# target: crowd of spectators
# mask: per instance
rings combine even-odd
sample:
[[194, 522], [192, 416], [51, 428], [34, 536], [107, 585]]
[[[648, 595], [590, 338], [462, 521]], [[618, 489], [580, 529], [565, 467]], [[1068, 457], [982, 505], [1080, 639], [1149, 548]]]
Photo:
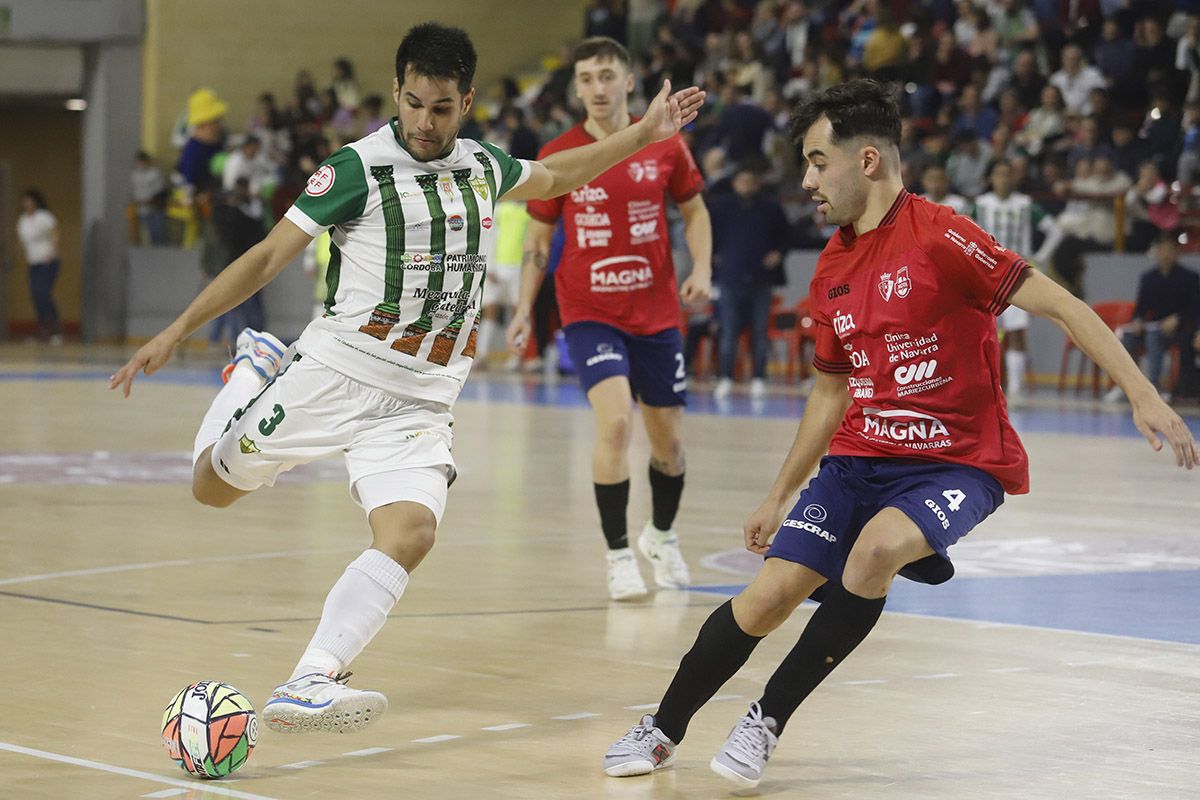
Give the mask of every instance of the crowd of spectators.
[[[801, 167], [788, 135], [789, 109], [815, 92], [857, 76], [893, 84], [903, 112], [901, 149], [905, 187], [970, 212], [975, 199], [989, 190], [988, 175], [997, 159], [1011, 164], [1013, 189], [1033, 197], [1042, 221], [1034, 235], [1034, 262], [1080, 293], [1083, 254], [1111, 248], [1144, 253], [1162, 230], [1187, 230], [1200, 215], [1195, 189], [1200, 182], [1200, 0], [851, 0], [592, 0], [585, 11], [583, 36], [607, 35], [629, 47], [637, 76], [631, 110], [639, 111], [667, 77], [677, 86], [696, 84], [708, 91], [708, 102], [685, 136], [706, 177], [710, 198], [731, 192], [734, 175], [748, 162], [767, 165], [762, 184], [783, 202], [790, 225], [789, 247], [821, 248], [832, 231], [801, 187]], [[175, 178], [187, 203], [246, 178], [252, 196], [261, 199], [267, 224], [282, 216], [316, 165], [338, 147], [386, 124], [390, 101], [360, 89], [351, 61], [335, 61], [324, 89], [307, 69], [299, 71], [286, 98], [264, 91], [255, 112], [236, 135], [204, 133], [205, 123], [192, 117]], [[571, 87], [572, 68], [566, 43], [555, 66], [539, 74], [505, 78], [481, 92], [463, 136], [490, 139], [518, 157], [534, 158], [540, 146], [575, 124], [580, 115]], [[1200, 247], [1200, 237], [1184, 235], [1184, 252]], [[225, 153], [222, 171], [211, 170], [211, 159]]]

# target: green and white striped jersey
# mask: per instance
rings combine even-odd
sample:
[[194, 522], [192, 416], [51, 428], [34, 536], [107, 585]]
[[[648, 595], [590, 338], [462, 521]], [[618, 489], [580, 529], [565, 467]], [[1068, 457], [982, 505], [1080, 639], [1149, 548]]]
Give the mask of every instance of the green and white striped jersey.
[[310, 178], [306, 188], [285, 217], [314, 237], [332, 226], [325, 315], [308, 324], [297, 345], [299, 351], [355, 380], [396, 396], [452, 404], [459, 394], [473, 360], [497, 199], [529, 178], [529, 162], [513, 158], [490, 144], [460, 138], [447, 158], [424, 162], [414, 160], [401, 144], [393, 123], [335, 152]]
[[1033, 255], [1033, 231], [1041, 216], [1041, 212], [1028, 195], [1017, 192], [1010, 193], [1007, 198], [1002, 199], [992, 191], [976, 197], [974, 216], [980, 227], [989, 233], [1004, 247], [1029, 258]]

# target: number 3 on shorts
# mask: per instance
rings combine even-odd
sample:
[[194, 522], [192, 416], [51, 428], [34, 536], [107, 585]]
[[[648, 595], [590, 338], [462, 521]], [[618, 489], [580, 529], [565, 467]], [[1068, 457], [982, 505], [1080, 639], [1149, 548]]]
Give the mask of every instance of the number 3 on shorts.
[[952, 489], [941, 492], [948, 503], [949, 510], [953, 512], [959, 510], [966, 497], [965, 493], [957, 489]]

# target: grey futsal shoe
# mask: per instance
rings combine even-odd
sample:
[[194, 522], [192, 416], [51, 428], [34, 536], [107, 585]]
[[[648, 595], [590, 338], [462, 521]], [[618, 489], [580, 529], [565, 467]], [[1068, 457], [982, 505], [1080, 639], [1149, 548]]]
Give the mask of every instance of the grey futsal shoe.
[[267, 725], [273, 730], [284, 733], [297, 733], [323, 731], [343, 733], [362, 730], [386, 712], [388, 704], [385, 696], [378, 692], [352, 689], [345, 684], [351, 673], [334, 676], [313, 672], [277, 687], [263, 708], [263, 714]]
[[608, 749], [603, 759], [604, 770], [607, 775], [614, 777], [622, 777], [648, 774], [655, 770], [669, 766], [674, 762], [676, 745], [655, 725], [655, 718], [651, 715], [646, 715]]
[[761, 708], [758, 703], [752, 703], [748, 713], [737, 722], [723, 746], [710, 762], [710, 768], [716, 773], [742, 788], [755, 788], [759, 783], [766, 765], [778, 742], [775, 731], [776, 725], [774, 718], [763, 717]]

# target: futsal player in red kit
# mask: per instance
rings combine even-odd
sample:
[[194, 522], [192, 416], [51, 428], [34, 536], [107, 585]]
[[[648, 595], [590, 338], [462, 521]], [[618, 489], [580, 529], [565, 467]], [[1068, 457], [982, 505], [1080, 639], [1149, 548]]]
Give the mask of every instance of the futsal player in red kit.
[[[613, 777], [646, 774], [671, 763], [692, 716], [743, 665], [760, 639], [782, 624], [806, 597], [821, 601], [798, 640], [710, 762], [711, 769], [741, 787], [754, 787], [795, 709], [875, 627], [896, 574], [931, 585], [949, 580], [954, 571], [946, 550], [1002, 504], [1005, 495], [1028, 492], [1027, 456], [1007, 416], [1000, 380], [995, 318], [1010, 304], [1054, 321], [1121, 386], [1133, 403], [1133, 422], [1157, 451], [1165, 437], [1181, 467], [1193, 468], [1200, 459], [1192, 436], [1089, 307], [1004, 248], [970, 219], [904, 191], [900, 176], [898, 107], [890, 93], [874, 81], [860, 80], [830, 88], [797, 109], [791, 134], [807, 164], [803, 183], [829, 221], [840, 226], [820, 256], [809, 294], [818, 330], [814, 364], [819, 373], [794, 442], [772, 489], [744, 525], [745, 546], [766, 559], [750, 586], [709, 616], [653, 715], [646, 715], [605, 753], [604, 770]], [[819, 460], [818, 473], [791, 503]]]
[[[649, 470], [653, 513], [637, 539], [637, 550], [650, 561], [659, 587], [684, 588], [690, 579], [673, 527], [684, 483], [685, 459], [681, 435], [686, 379], [680, 324], [680, 302], [706, 301], [711, 287], [711, 224], [701, 194], [703, 180], [682, 138], [678, 135], [645, 148], [569, 194], [551, 200], [530, 202], [520, 298], [508, 331], [510, 345], [519, 353], [528, 334], [530, 311], [544, 276], [552, 233], [559, 218], [564, 222], [565, 247], [555, 274], [555, 289], [568, 350], [598, 425], [592, 463], [595, 497], [607, 546], [607, 579], [610, 599], [623, 600], [645, 595], [647, 590], [628, 539], [626, 514], [630, 487], [628, 452], [632, 431], [632, 398], [638, 400], [651, 451]], [[587, 119], [544, 146], [538, 158], [598, 141], [636, 121], [626, 109], [634, 78], [627, 51], [613, 39], [597, 37], [583, 41], [574, 51], [575, 89], [587, 111]], [[677, 288], [665, 213], [667, 198], [678, 204], [694, 269], [681, 288]]]

